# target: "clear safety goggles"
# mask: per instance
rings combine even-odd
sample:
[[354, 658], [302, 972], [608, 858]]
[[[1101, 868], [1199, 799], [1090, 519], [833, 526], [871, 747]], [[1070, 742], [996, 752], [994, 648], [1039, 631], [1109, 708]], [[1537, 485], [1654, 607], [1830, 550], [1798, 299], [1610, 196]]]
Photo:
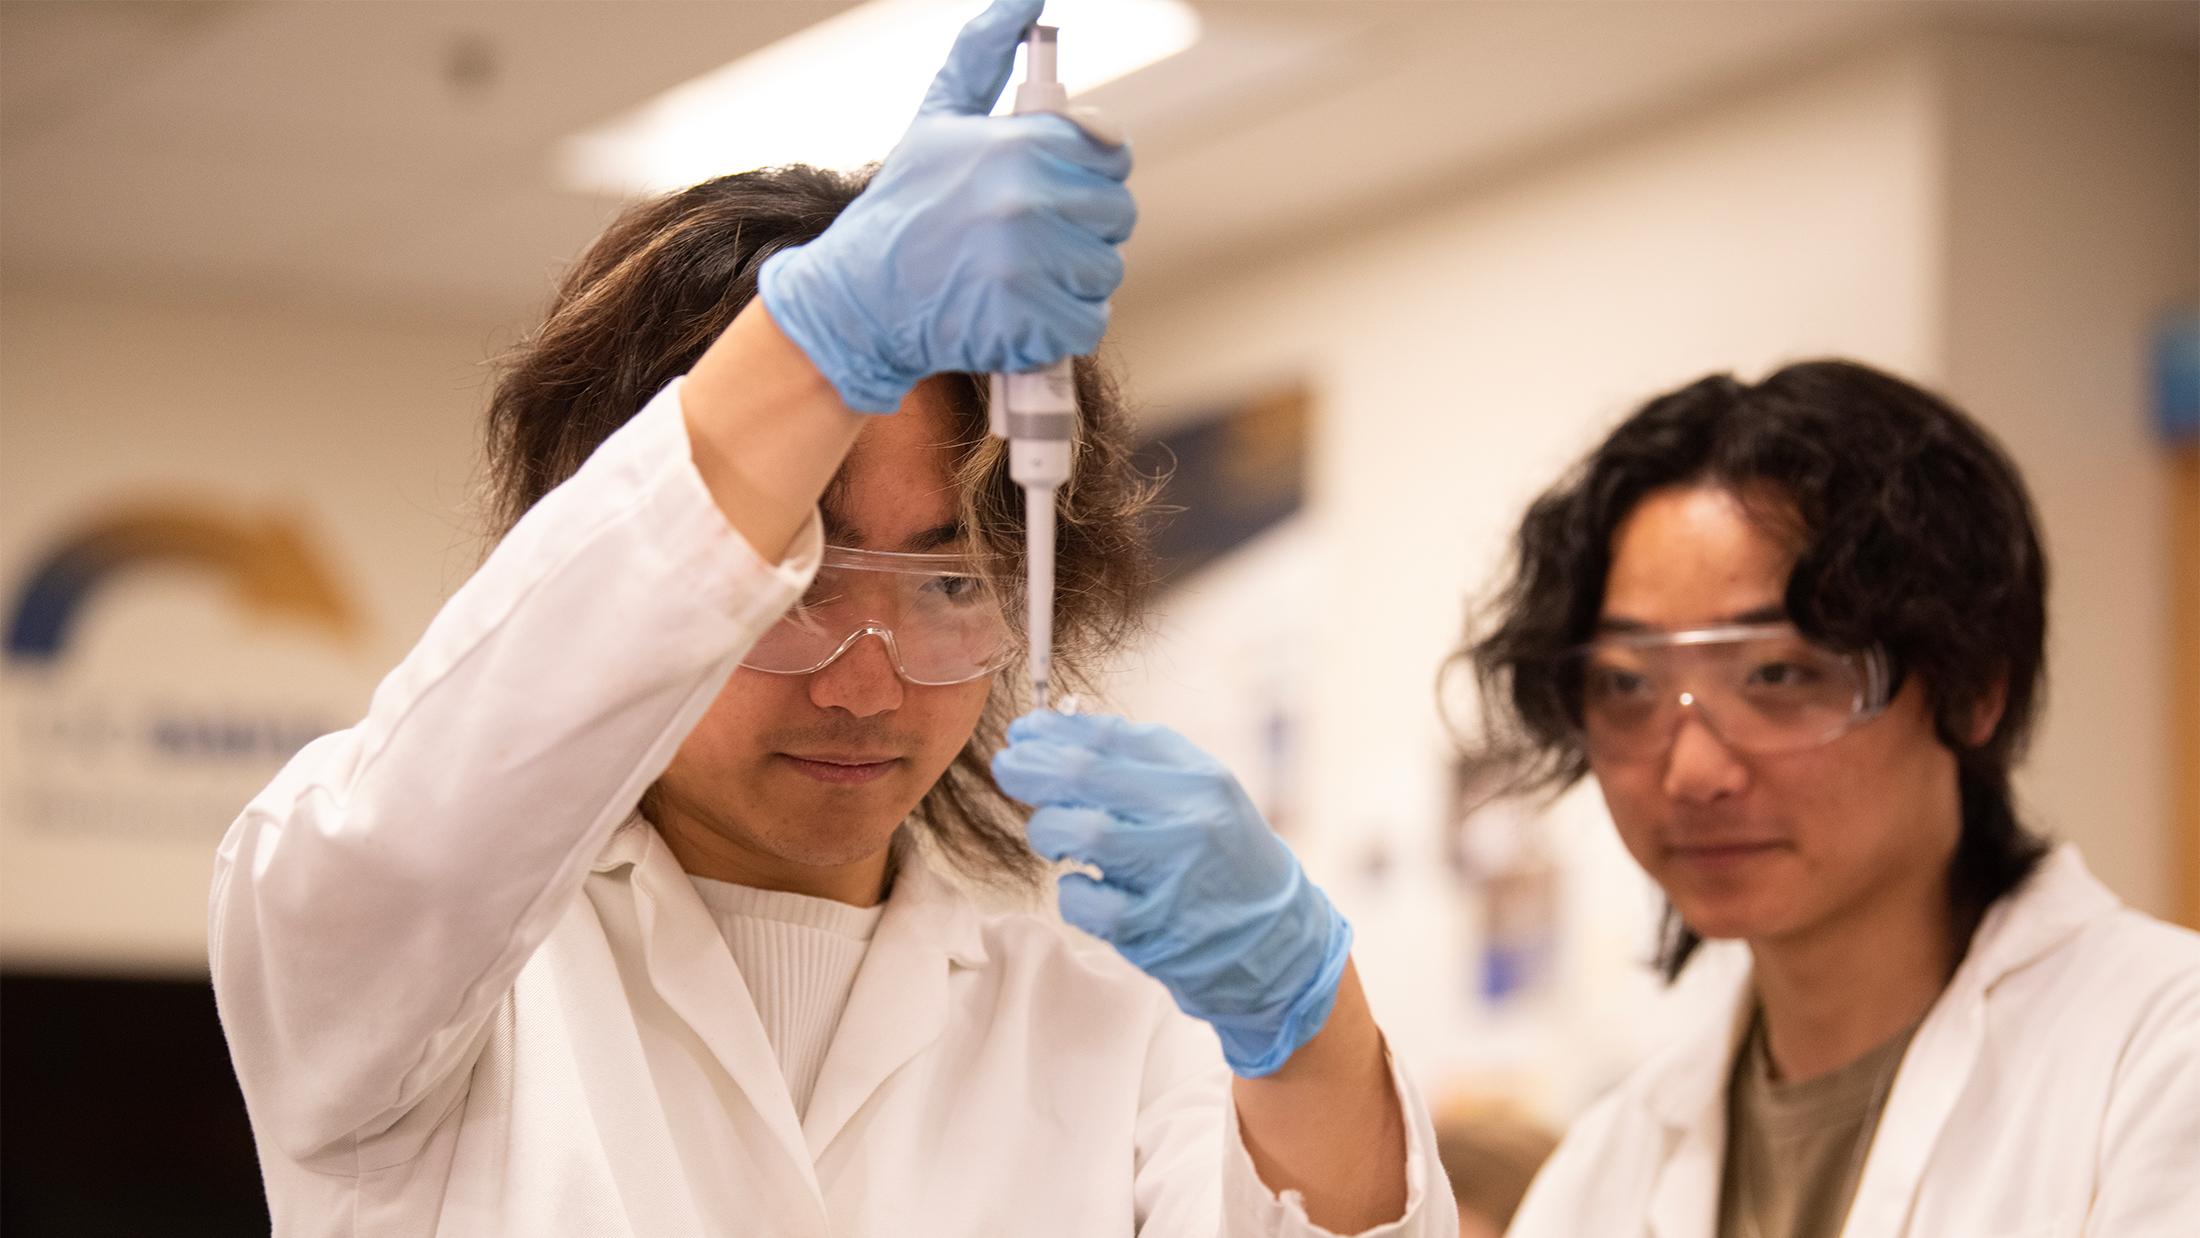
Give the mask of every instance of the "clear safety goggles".
[[744, 657], [743, 667], [775, 674], [807, 674], [823, 669], [868, 637], [881, 639], [898, 674], [909, 683], [934, 686], [968, 682], [993, 673], [1015, 658], [1013, 631], [994, 585], [996, 562], [965, 554], [919, 554], [876, 551], [827, 545], [811, 587]]
[[1889, 663], [1883, 651], [1840, 652], [1812, 642], [1790, 624], [1776, 623], [1606, 637], [1571, 650], [1556, 659], [1557, 682], [1584, 747], [1592, 757], [1622, 762], [1652, 760], [1668, 753], [1685, 716], [1692, 713], [1728, 747], [1754, 754], [1788, 753], [1825, 745], [1878, 716], [1892, 695]]

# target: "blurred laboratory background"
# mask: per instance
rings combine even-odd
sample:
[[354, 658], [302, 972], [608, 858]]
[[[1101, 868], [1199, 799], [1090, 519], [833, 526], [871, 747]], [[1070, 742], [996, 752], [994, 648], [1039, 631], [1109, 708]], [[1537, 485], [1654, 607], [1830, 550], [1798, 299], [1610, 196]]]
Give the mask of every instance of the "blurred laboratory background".
[[[1449, 737], [1437, 709], [1438, 670], [1494, 578], [1523, 505], [1641, 399], [1714, 370], [1753, 378], [1791, 358], [1850, 355], [1936, 385], [1999, 434], [2033, 485], [2054, 565], [2050, 704], [2021, 786], [2025, 810], [2137, 908], [2200, 922], [2200, 466], [2193, 373], [2200, 278], [2200, 4], [2178, 0], [1055, 0], [1067, 81], [1131, 132], [1142, 217], [1109, 344], [1179, 513], [1161, 534], [1171, 579], [1152, 633], [1113, 684], [1119, 707], [1175, 726], [1227, 759], [1358, 929], [1358, 964], [1394, 1046], [1446, 1117], [1534, 1151], [1653, 1044], [1666, 1012], [1647, 960], [1659, 903], [1614, 840], [1593, 785], [1549, 801], [1484, 801], [1489, 773]], [[441, 0], [0, 0], [0, 825], [0, 1228], [11, 1234], [264, 1234], [255, 1161], [206, 985], [204, 913], [213, 849], [234, 812], [307, 737], [345, 725], [481, 554], [477, 424], [496, 357], [528, 331], [561, 270], [632, 195], [770, 162], [860, 165], [886, 152], [970, 0]]]

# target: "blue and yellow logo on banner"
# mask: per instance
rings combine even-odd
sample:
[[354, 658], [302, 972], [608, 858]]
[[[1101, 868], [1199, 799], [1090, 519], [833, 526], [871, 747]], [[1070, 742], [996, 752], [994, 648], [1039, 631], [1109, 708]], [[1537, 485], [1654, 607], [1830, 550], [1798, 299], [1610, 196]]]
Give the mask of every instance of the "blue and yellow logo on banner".
[[[153, 496], [100, 503], [18, 557], [4, 617], [5, 724], [0, 726], [0, 827], [44, 840], [91, 838], [204, 847], [300, 746], [356, 717], [373, 679], [362, 613], [299, 513], [248, 508], [205, 496]], [[168, 586], [147, 591], [127, 585], [153, 577], [168, 577]]]
[[107, 584], [130, 572], [157, 567], [185, 567], [223, 581], [243, 612], [257, 618], [305, 624], [340, 642], [349, 642], [360, 632], [359, 614], [295, 519], [276, 514], [247, 515], [224, 512], [205, 502], [169, 501], [123, 506], [90, 519], [61, 537], [29, 570], [11, 602], [6, 634], [5, 655], [16, 663], [51, 664], [63, 655], [76, 624]]

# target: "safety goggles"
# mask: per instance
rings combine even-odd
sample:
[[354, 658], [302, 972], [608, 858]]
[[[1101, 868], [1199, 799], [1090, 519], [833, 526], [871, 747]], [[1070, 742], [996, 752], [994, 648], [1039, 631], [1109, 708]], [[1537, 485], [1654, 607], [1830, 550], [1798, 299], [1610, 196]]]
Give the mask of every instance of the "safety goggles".
[[912, 684], [936, 686], [969, 682], [993, 673], [1015, 658], [1013, 631], [994, 585], [998, 561], [964, 554], [909, 554], [827, 545], [811, 587], [742, 659], [743, 667], [775, 674], [809, 674], [825, 668], [869, 636], [881, 639], [898, 674]]
[[1556, 681], [1585, 750], [1594, 758], [1622, 762], [1654, 760], [1669, 752], [1685, 716], [1692, 713], [1727, 746], [1752, 754], [1790, 753], [1824, 745], [1873, 719], [1886, 707], [1892, 691], [1888, 660], [1880, 648], [1845, 653], [1814, 643], [1789, 624], [1775, 623], [1605, 637], [1568, 651], [1556, 660]]

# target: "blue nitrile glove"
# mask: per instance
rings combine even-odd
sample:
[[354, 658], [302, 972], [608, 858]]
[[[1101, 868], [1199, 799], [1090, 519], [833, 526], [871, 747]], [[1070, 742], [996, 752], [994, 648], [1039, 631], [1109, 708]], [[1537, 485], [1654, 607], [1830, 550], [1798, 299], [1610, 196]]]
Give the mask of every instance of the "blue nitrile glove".
[[1104, 877], [1067, 872], [1059, 881], [1063, 918], [1110, 943], [1132, 963], [1164, 984], [1184, 1011], [1215, 1026], [1232, 1070], [1249, 1079], [1272, 1073], [1319, 1030], [1329, 1014], [1350, 952], [1351, 928], [1272, 831], [1227, 769], [1172, 730], [1104, 715], [1066, 715], [1042, 708], [1014, 721], [991, 769], [1006, 793], [1037, 808], [1028, 826], [1032, 846], [1046, 857], [1092, 864]]
[[890, 413], [919, 379], [941, 372], [1023, 372], [1096, 349], [1124, 270], [1117, 246], [1131, 234], [1136, 210], [1125, 184], [1131, 161], [1127, 148], [1099, 143], [1067, 118], [1043, 114], [994, 118], [987, 116], [1010, 75], [1021, 31], [1039, 16], [1043, 0], [998, 0], [963, 28], [911, 126], [866, 189], [817, 240], [772, 256], [760, 270], [761, 295], [779, 328], [805, 352], [853, 410]]

